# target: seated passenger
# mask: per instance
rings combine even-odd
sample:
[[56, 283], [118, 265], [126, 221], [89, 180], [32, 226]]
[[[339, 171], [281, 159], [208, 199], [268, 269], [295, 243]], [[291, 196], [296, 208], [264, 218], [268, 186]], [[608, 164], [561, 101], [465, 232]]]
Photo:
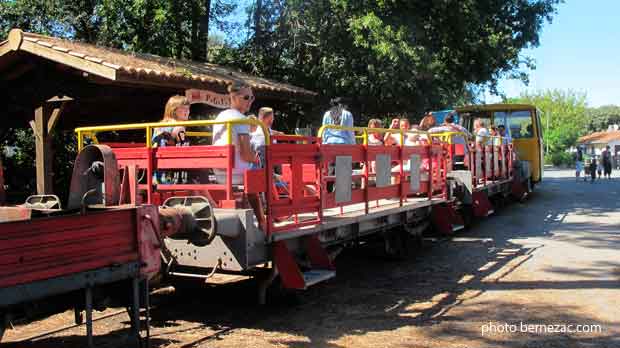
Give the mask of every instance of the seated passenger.
[[420, 130], [425, 131], [427, 131], [436, 125], [436, 121], [434, 117], [431, 112], [427, 112], [420, 122], [419, 126]]
[[[263, 107], [259, 109], [258, 120], [262, 122], [265, 126], [269, 130], [270, 136], [279, 135], [284, 135], [284, 133], [274, 130], [272, 128], [274, 120], [274, 112], [272, 108], [267, 107]], [[265, 137], [263, 133], [263, 129], [259, 127], [255, 127], [252, 131], [251, 136], [251, 141], [254, 146], [259, 149], [265, 147]], [[264, 156], [264, 153], [258, 152], [260, 156]], [[262, 163], [264, 163], [264, 157], [261, 157]]]
[[490, 132], [489, 131], [486, 127], [485, 121], [480, 118], [477, 118], [474, 122], [474, 133], [476, 136], [476, 143], [479, 144], [486, 145], [489, 141]]
[[[322, 125], [334, 125], [346, 127], [354, 127], [353, 115], [347, 109], [347, 107], [344, 103], [342, 98], [334, 98], [331, 102], [332, 107], [324, 114], [323, 118]], [[355, 136], [353, 131], [327, 128], [322, 135], [322, 144], [355, 144]]]
[[[177, 126], [175, 127], [171, 126], [169, 127], [161, 127], [153, 129], [152, 140], [153, 147], [160, 147], [180, 145], [188, 146], [189, 142], [185, 138], [185, 127]], [[165, 106], [164, 115], [161, 121], [171, 123], [175, 122], [188, 121], [190, 109], [190, 104], [186, 97], [180, 95], [176, 95], [169, 98]], [[167, 171], [153, 172], [153, 184], [173, 184], [179, 182], [179, 173]], [[188, 174], [184, 172], [185, 182]]]
[[[431, 112], [427, 112], [420, 122], [419, 126], [419, 130], [422, 131], [428, 131], [435, 126], [436, 122], [435, 118], [434, 117]], [[429, 144], [429, 140], [427, 136], [428, 135], [423, 134], [421, 135], [420, 136], [420, 142], [422, 143]], [[435, 139], [432, 139], [432, 142], [435, 142]]]
[[411, 146], [420, 145], [421, 143], [421, 134], [415, 132], [420, 130], [418, 125], [411, 125], [410, 129], [409, 130], [413, 132], [406, 133], [405, 141], [405, 145], [407, 146]]
[[[399, 145], [400, 143], [400, 133], [393, 133], [389, 132], [384, 135], [384, 145], [388, 146], [395, 145]], [[389, 129], [399, 129], [400, 127], [400, 120], [401, 119], [397, 118], [392, 119]]]
[[498, 127], [499, 133], [502, 138], [502, 144], [505, 145], [510, 144], [512, 143], [512, 139], [508, 133], [508, 132], [505, 126], [503, 125], [499, 125]]
[[[251, 141], [253, 150], [257, 153], [258, 161], [255, 166], [257, 168], [262, 168], [265, 164], [265, 149], [266, 141], [264, 133], [262, 127], [255, 127], [251, 134]], [[265, 125], [265, 127], [269, 130], [270, 136], [279, 135], [284, 135], [284, 133], [272, 129], [273, 124], [274, 120], [274, 112], [272, 108], [267, 107], [263, 107], [259, 109], [258, 120]], [[280, 165], [275, 168], [277, 173], [281, 173]], [[275, 143], [275, 140], [271, 140], [271, 143]]]
[[[384, 144], [383, 137], [381, 133], [373, 132], [368, 135], [368, 145], [379, 146], [385, 145]], [[371, 119], [368, 124], [368, 128], [382, 128], [382, 124], [381, 120], [377, 119]]]
[[501, 145], [502, 141], [498, 128], [495, 125], [491, 125], [490, 128], [490, 136], [491, 136], [489, 144], [492, 145], [496, 146]]
[[[257, 161], [256, 153], [252, 150], [250, 140], [250, 127], [246, 124], [237, 124], [231, 127], [232, 137], [232, 144], [235, 150], [232, 184], [237, 185], [243, 184], [245, 170], [249, 169], [251, 164]], [[230, 108], [219, 113], [214, 121], [222, 121], [243, 120], [248, 118], [243, 114], [249, 110], [254, 99], [251, 88], [247, 85], [236, 82], [228, 86], [228, 90], [230, 97]], [[227, 137], [227, 128], [226, 124], [218, 124], [213, 126], [213, 145], [229, 145]], [[214, 169], [217, 182], [221, 184], [226, 182], [226, 171], [223, 169]]]
[[[190, 105], [189, 101], [184, 96], [176, 95], [171, 97], [170, 97], [166, 104], [163, 119], [159, 122], [167, 122], [171, 123], [176, 122], [187, 121], [189, 117]], [[178, 141], [178, 134], [185, 131], [185, 127], [174, 127], [161, 127], [153, 129], [152, 140], [154, 147], [160, 146], [174, 146]]]

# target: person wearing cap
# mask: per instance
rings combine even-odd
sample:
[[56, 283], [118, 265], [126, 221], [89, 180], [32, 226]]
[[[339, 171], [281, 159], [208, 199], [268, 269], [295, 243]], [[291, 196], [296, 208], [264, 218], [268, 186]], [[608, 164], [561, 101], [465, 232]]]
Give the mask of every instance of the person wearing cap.
[[[354, 127], [353, 115], [347, 108], [342, 98], [334, 98], [331, 102], [331, 108], [324, 114], [323, 118], [322, 125], [333, 125], [345, 127]], [[326, 128], [322, 135], [322, 144], [355, 144], [354, 131], [329, 128]]]

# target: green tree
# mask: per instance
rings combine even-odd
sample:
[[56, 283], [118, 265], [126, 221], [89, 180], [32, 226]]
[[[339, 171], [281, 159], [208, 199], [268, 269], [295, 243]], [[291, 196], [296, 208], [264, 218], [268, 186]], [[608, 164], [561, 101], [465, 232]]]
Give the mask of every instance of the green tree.
[[220, 54], [216, 59], [221, 63], [238, 66], [245, 70], [287, 81], [315, 90], [326, 96], [340, 95], [352, 97], [354, 111], [365, 116], [381, 114], [401, 113], [418, 116], [424, 109], [443, 107], [454, 103], [470, 92], [472, 86], [487, 85], [493, 90], [501, 77], [514, 77], [526, 79], [527, 75], [520, 69], [533, 65], [531, 61], [520, 54], [521, 49], [538, 45], [540, 29], [545, 21], [550, 21], [559, 0], [539, 0], [535, 1], [507, 0], [378, 1], [362, 0], [262, 0], [254, 4], [248, 24], [250, 36], [241, 46]]
[[226, 18], [236, 7], [236, 2], [232, 0], [189, 0], [185, 1], [169, 0], [12, 0], [0, 0], [0, 36], [5, 37], [10, 29], [17, 28], [27, 31], [67, 38], [139, 52], [155, 54], [170, 57], [206, 61], [209, 23], [225, 32], [232, 30]]
[[587, 133], [588, 120], [586, 116], [586, 94], [584, 93], [571, 90], [563, 90], [553, 89], [521, 94], [521, 97], [508, 99], [507, 102], [512, 103], [532, 104], [542, 111], [541, 120], [543, 131], [544, 141], [548, 150], [547, 154], [547, 158], [561, 158], [567, 149], [575, 145], [578, 138]]
[[603, 131], [607, 129], [609, 125], [620, 124], [620, 106], [612, 105], [608, 105], [595, 108], [588, 108], [586, 112], [588, 120], [588, 130], [592, 132]]

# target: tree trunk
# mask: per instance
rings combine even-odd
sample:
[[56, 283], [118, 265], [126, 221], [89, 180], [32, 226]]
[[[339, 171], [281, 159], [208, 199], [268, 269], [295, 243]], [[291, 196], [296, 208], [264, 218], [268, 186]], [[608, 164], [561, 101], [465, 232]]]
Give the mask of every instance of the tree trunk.
[[256, 0], [256, 5], [254, 17], [255, 40], [255, 48], [256, 52], [258, 51], [258, 47], [261, 46], [261, 37], [262, 35], [261, 20], [263, 8], [262, 4], [262, 0]]
[[205, 0], [205, 13], [201, 22], [201, 26], [200, 31], [199, 38], [204, 38], [205, 51], [204, 52], [204, 60], [208, 63], [208, 53], [209, 49], [208, 45], [210, 14], [211, 4], [212, 0]]

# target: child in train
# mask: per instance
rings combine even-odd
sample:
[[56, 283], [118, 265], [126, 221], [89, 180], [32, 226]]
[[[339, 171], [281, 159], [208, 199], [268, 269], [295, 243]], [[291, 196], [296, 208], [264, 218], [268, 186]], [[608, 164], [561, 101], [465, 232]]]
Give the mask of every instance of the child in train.
[[[178, 143], [184, 146], [190, 145], [185, 136], [185, 127], [176, 126], [176, 127], [171, 126], [169, 127], [161, 127], [153, 129], [152, 142], [154, 147], [176, 146]], [[185, 121], [189, 120], [190, 104], [185, 96], [176, 95], [169, 98], [165, 106], [163, 118], [161, 122], [171, 123]], [[163, 171], [153, 174], [153, 184], [162, 184], [173, 183], [178, 176], [173, 172], [168, 172]]]

